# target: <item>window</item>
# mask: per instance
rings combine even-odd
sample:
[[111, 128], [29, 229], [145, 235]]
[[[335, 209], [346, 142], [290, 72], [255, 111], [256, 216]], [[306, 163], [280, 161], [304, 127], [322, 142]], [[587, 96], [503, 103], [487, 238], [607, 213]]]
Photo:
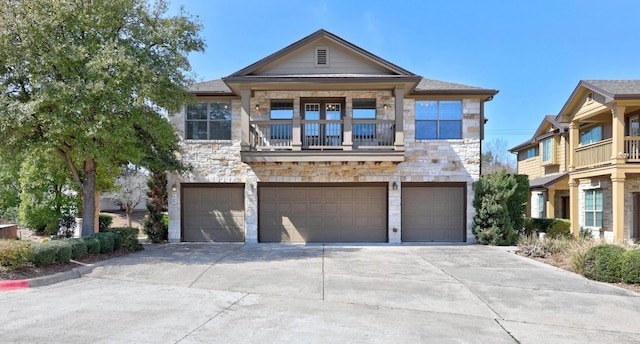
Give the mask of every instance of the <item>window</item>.
[[532, 147], [532, 148], [527, 149], [525, 153], [526, 159], [533, 158], [531, 157], [535, 157], [538, 155], [538, 151], [536, 147]]
[[546, 216], [545, 208], [546, 204], [545, 196], [543, 193], [539, 193], [538, 196], [538, 218], [545, 218]]
[[553, 148], [552, 143], [552, 137], [550, 137], [542, 141], [541, 146], [542, 144], [542, 162], [544, 163], [548, 163], [552, 162], [553, 155], [552, 148]]
[[581, 145], [585, 145], [600, 141], [602, 140], [602, 128], [601, 126], [597, 126], [586, 130], [581, 131], [580, 136], [580, 143]]
[[584, 216], [585, 222], [585, 226], [590, 227], [602, 227], [603, 193], [601, 189], [596, 189], [592, 190], [585, 190], [585, 211]]
[[[376, 99], [353, 99], [353, 119], [369, 119], [376, 120]], [[353, 135], [354, 139], [367, 138], [373, 138], [375, 133], [375, 123], [353, 123]]]
[[231, 102], [200, 102], [196, 104], [186, 106], [186, 139], [203, 140], [231, 140]]
[[462, 101], [417, 101], [415, 115], [415, 135], [416, 139], [462, 139]]
[[282, 120], [283, 123], [273, 124], [270, 125], [270, 133], [269, 137], [272, 139], [278, 139], [287, 140], [291, 139], [292, 133], [292, 125], [291, 121], [293, 117], [293, 100], [289, 99], [273, 99], [270, 104], [270, 120]]

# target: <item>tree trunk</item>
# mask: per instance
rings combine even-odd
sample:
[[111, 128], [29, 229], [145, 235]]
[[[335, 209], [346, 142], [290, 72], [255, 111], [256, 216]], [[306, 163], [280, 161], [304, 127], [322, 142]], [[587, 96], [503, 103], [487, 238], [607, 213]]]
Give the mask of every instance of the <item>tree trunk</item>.
[[94, 228], [96, 224], [95, 216], [96, 212], [95, 194], [96, 180], [96, 170], [95, 161], [91, 158], [87, 158], [84, 162], [84, 166], [83, 170], [84, 174], [84, 178], [82, 182], [82, 204], [83, 202], [82, 211], [83, 218], [82, 229], [82, 236], [88, 236], [94, 233]]
[[126, 213], [127, 221], [129, 229], [130, 228], [132, 228], [131, 216], [134, 208], [132, 207], [127, 207], [125, 211]]

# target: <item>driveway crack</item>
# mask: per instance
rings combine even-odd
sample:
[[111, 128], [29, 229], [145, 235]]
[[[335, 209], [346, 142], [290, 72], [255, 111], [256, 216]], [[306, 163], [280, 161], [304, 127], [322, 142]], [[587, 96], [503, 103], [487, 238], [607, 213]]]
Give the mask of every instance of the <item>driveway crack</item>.
[[217, 260], [212, 263], [200, 274], [195, 278], [193, 282], [188, 285], [189, 289], [190, 288], [208, 271], [215, 265], [222, 260], [226, 258], [237, 251], [241, 248], [247, 245], [243, 244]]
[[216, 318], [221, 314], [225, 312], [238, 303], [248, 296], [250, 294], [246, 294], [228, 306], [224, 309], [214, 315], [206, 321], [200, 325], [195, 328], [191, 331], [175, 342], [176, 344], [179, 343], [199, 329], [201, 328]]

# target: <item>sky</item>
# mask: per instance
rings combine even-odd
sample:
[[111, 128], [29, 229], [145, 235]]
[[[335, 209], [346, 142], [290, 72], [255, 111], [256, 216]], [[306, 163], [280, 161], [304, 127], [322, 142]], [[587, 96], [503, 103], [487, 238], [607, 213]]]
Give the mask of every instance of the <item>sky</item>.
[[197, 17], [203, 26], [201, 34], [207, 45], [205, 52], [190, 55], [190, 62], [199, 82], [227, 76], [295, 42], [320, 29], [324, 29], [380, 57], [423, 77], [481, 87], [500, 91], [484, 108], [489, 121], [486, 126], [486, 142], [505, 141], [508, 149], [531, 138], [544, 116], [558, 113], [580, 80], [605, 79], [640, 79], [640, 0], [424, 0], [420, 1], [336, 0], [170, 0], [169, 14], [176, 14], [182, 5], [185, 11]]

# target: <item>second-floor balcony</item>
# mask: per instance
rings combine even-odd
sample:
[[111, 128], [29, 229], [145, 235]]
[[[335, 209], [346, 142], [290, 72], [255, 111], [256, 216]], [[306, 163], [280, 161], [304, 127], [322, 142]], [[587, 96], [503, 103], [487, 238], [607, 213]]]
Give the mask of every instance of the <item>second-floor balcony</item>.
[[250, 144], [249, 151], [243, 151], [243, 160], [256, 162], [263, 161], [390, 161], [400, 162], [404, 160], [404, 147], [397, 144], [395, 120], [364, 119], [316, 120], [293, 119], [291, 120], [276, 120], [250, 121], [250, 127], [249, 140]]
[[[575, 149], [575, 168], [588, 168], [611, 164], [615, 158], [613, 150], [613, 143], [612, 139], [605, 139], [600, 141], [579, 147]], [[624, 138], [624, 150], [623, 155], [626, 162], [635, 163], [640, 162], [640, 137], [634, 136], [628, 136]]]

